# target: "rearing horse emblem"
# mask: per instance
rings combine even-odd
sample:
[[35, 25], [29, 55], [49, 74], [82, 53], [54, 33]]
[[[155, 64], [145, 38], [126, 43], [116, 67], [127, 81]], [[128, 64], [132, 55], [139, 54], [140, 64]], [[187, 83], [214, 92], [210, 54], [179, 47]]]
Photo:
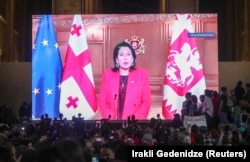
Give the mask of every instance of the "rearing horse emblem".
[[188, 86], [194, 81], [195, 77], [194, 71], [191, 69], [195, 69], [197, 71], [202, 70], [202, 65], [200, 62], [199, 53], [196, 47], [192, 49], [190, 45], [188, 43], [184, 43], [182, 47], [181, 48], [180, 52], [175, 50], [171, 50], [167, 60], [169, 60], [167, 64], [166, 76], [170, 82], [178, 87], [183, 87]]

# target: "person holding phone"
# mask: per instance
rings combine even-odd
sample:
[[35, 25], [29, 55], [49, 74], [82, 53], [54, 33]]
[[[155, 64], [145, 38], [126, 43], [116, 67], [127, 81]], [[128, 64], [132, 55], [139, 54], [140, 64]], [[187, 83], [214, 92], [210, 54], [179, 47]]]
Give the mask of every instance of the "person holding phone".
[[134, 115], [138, 119], [146, 120], [149, 113], [151, 102], [151, 90], [150, 90], [148, 73], [146, 69], [140, 67], [136, 68], [136, 54], [134, 49], [129, 43], [125, 42], [121, 42], [115, 46], [113, 54], [113, 59], [114, 65], [111, 69], [107, 69], [103, 74], [100, 89], [99, 101], [100, 107], [100, 111], [103, 118], [109, 118], [109, 116], [111, 120], [127, 120], [128, 116]]

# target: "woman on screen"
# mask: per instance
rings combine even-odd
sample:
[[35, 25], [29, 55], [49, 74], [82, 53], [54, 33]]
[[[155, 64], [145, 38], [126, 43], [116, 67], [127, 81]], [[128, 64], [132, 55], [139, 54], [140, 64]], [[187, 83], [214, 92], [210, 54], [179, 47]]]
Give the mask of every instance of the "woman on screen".
[[136, 55], [135, 51], [129, 43], [125, 42], [121, 42], [114, 47], [113, 57], [114, 65], [111, 69], [107, 69], [102, 76], [102, 80], [100, 88], [100, 94], [99, 98], [100, 110], [102, 118], [109, 118], [109, 116], [111, 120], [127, 120], [128, 117], [134, 115], [136, 119], [147, 119], [151, 104], [151, 89], [150, 91], [148, 72], [143, 68], [136, 68], [136, 61], [135, 63]]

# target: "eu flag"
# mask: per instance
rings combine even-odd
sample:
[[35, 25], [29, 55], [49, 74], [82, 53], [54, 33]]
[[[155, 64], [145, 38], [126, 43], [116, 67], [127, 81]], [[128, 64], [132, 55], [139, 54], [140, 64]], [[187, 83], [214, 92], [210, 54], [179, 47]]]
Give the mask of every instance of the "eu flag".
[[59, 115], [60, 86], [62, 71], [62, 66], [60, 54], [56, 38], [55, 32], [51, 15], [42, 15], [40, 21], [37, 31], [32, 53], [32, 120], [40, 119], [41, 115], [47, 114], [51, 118], [58, 117]]

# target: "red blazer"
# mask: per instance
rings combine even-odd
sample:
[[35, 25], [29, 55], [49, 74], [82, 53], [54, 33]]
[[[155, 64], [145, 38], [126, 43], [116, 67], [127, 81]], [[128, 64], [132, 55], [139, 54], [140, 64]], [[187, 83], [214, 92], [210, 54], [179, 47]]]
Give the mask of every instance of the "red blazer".
[[[126, 92], [126, 96], [124, 104], [122, 120], [127, 120], [128, 116], [135, 115], [135, 119], [147, 119], [151, 105], [151, 92], [149, 84], [149, 79], [148, 74], [146, 70], [142, 68], [137, 68], [129, 73]], [[111, 119], [117, 119], [117, 115], [119, 90], [119, 86], [120, 76], [119, 71], [116, 72], [112, 72], [110, 68], [103, 73], [100, 88], [99, 102], [100, 110], [102, 118], [108, 118], [109, 115], [111, 115]]]

